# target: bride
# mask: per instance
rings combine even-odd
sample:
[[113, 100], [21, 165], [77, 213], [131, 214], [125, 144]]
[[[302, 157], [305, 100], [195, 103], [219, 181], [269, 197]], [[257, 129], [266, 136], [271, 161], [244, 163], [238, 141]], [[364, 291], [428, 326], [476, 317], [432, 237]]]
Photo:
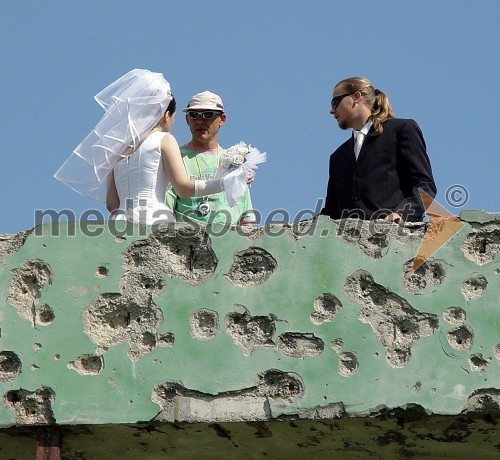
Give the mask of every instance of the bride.
[[170, 132], [175, 119], [176, 102], [172, 95], [170, 85], [161, 74], [136, 68], [124, 75], [95, 96], [96, 101], [104, 108], [105, 113], [101, 120], [53, 176], [79, 193], [90, 198], [105, 202], [112, 219], [127, 220], [136, 223], [152, 225], [167, 221], [176, 221], [172, 212], [164, 203], [165, 193], [171, 186], [180, 197], [211, 195], [223, 191], [236, 200], [253, 179], [253, 165], [241, 166], [216, 180], [188, 180], [176, 138]]

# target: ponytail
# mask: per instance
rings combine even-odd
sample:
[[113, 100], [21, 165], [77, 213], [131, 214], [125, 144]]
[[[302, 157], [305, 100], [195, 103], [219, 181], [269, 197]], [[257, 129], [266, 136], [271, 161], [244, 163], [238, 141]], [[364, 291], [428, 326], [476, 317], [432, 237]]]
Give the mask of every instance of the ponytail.
[[371, 107], [372, 119], [374, 129], [373, 131], [373, 135], [376, 136], [380, 135], [383, 131], [383, 124], [387, 119], [392, 118], [396, 118], [394, 114], [387, 95], [383, 92], [377, 89], [376, 88], [373, 92], [374, 103]]

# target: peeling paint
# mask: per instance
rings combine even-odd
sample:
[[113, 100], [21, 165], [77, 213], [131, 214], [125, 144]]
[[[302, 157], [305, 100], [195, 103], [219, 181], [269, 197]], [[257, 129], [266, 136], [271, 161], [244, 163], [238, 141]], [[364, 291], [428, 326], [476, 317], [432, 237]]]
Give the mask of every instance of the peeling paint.
[[229, 391], [213, 395], [185, 388], [181, 382], [171, 381], [162, 382], [153, 387], [152, 398], [162, 409], [154, 420], [172, 422], [179, 420], [203, 422], [204, 421], [222, 421], [268, 420], [279, 414], [273, 414], [269, 402], [271, 401], [279, 405], [294, 404], [304, 396], [304, 385], [301, 377], [297, 374], [271, 369], [257, 376], [257, 384], [253, 387]]
[[15, 415], [17, 425], [43, 425], [56, 423], [52, 410], [52, 405], [55, 401], [55, 394], [51, 388], [43, 386], [32, 392], [22, 389], [8, 391], [4, 396], [4, 401], [6, 405]]
[[53, 310], [50, 306], [46, 304], [42, 304], [36, 311], [36, 317], [37, 323], [43, 326], [47, 326], [51, 324], [54, 320], [55, 319], [55, 315]]
[[463, 409], [462, 413], [467, 414], [471, 413], [482, 414], [487, 414], [494, 417], [500, 417], [500, 390], [493, 388], [483, 388], [477, 390], [470, 395]]
[[226, 331], [236, 345], [240, 346], [243, 350], [245, 355], [249, 357], [255, 348], [270, 347], [274, 347], [275, 344], [272, 338], [276, 330], [275, 323], [277, 319], [274, 315], [270, 314], [266, 316], [252, 316], [247, 308], [243, 307], [245, 309], [244, 313], [232, 312], [227, 314], [225, 319], [226, 325]]
[[[428, 227], [424, 224], [401, 226], [385, 222], [334, 221], [320, 216], [312, 221], [245, 230], [228, 227], [223, 235], [209, 226], [169, 225], [120, 237], [107, 230], [100, 236], [30, 235], [17, 250], [1, 258], [0, 277], [0, 340], [4, 351], [0, 350], [1, 426], [17, 423], [18, 416], [29, 412], [36, 404], [19, 405], [26, 389], [54, 389], [45, 395], [53, 415], [43, 416], [60, 424], [132, 423], [138, 420], [163, 421], [207, 420], [213, 433], [232, 437], [222, 422], [244, 421], [261, 424], [253, 428], [265, 437], [267, 420], [323, 419], [331, 427], [332, 419], [393, 415], [404, 420], [429, 414], [461, 414], [470, 398], [470, 409], [480, 405], [485, 412], [497, 410], [495, 389], [468, 397], [486, 386], [495, 387], [500, 359], [500, 343], [497, 331], [500, 260], [494, 246], [500, 219], [466, 223], [461, 231], [413, 274], [408, 270]], [[488, 254], [482, 265], [466, 257], [464, 250], [479, 236], [483, 239], [474, 257]], [[397, 444], [396, 430], [376, 434], [377, 443]], [[442, 435], [443, 439], [463, 436], [458, 427]], [[38, 409], [19, 423], [33, 423]], [[303, 444], [315, 443], [314, 433]]]
[[446, 335], [449, 345], [456, 350], [467, 351], [471, 349], [473, 342], [474, 335], [472, 330], [469, 326], [465, 325], [461, 325], [461, 326], [448, 331]]
[[396, 240], [403, 244], [414, 242], [419, 242], [423, 239], [425, 232], [425, 225], [420, 223], [404, 226], [382, 220], [367, 221], [349, 218], [339, 220], [336, 234], [341, 237], [347, 242], [358, 246], [363, 253], [372, 258], [377, 259], [384, 257], [388, 253], [389, 243], [392, 240]]
[[106, 278], [108, 275], [109, 271], [107, 267], [103, 266], [99, 266], [96, 270], [96, 272], [95, 276], [99, 278]]
[[435, 314], [422, 313], [415, 309], [403, 298], [384, 287], [375, 283], [371, 274], [364, 270], [358, 270], [346, 279], [345, 286], [346, 296], [351, 300], [363, 306], [358, 318], [363, 322], [370, 324], [374, 333], [380, 340], [386, 351], [387, 362], [393, 367], [400, 368], [407, 364], [411, 356], [411, 347], [423, 337], [429, 336], [435, 333], [439, 322]]
[[214, 337], [219, 331], [219, 317], [217, 312], [209, 309], [199, 309], [190, 316], [191, 336], [199, 340], [208, 340]]
[[474, 354], [469, 357], [469, 362], [471, 370], [474, 371], [484, 372], [490, 361], [491, 360], [484, 359], [482, 353], [477, 353], [479, 354]]
[[500, 248], [500, 229], [498, 228], [498, 224], [488, 222], [483, 224], [472, 224], [473, 231], [467, 235], [461, 248], [466, 258], [474, 262], [480, 266], [484, 265], [494, 260]]
[[466, 320], [466, 311], [459, 307], [448, 307], [443, 313], [443, 319], [448, 323], [454, 325], [463, 325]]
[[75, 360], [68, 363], [67, 366], [70, 369], [74, 370], [82, 375], [99, 375], [104, 368], [104, 360], [102, 356], [86, 354], [79, 357]]
[[84, 311], [83, 316], [84, 332], [98, 345], [104, 347], [110, 347], [123, 342], [128, 342], [130, 347], [128, 353], [129, 358], [133, 361], [137, 361], [145, 354], [153, 350], [157, 345], [158, 329], [163, 322], [163, 314], [150, 298], [140, 303], [119, 294], [102, 294]]
[[488, 282], [485, 276], [480, 274], [477, 274], [470, 277], [463, 282], [461, 286], [461, 290], [464, 297], [468, 300], [474, 300], [480, 298], [483, 294], [486, 288], [487, 288]]
[[311, 333], [287, 332], [280, 335], [277, 340], [276, 347], [280, 352], [287, 356], [294, 358], [307, 358], [320, 355], [324, 349], [324, 343], [322, 339]]
[[31, 234], [32, 230], [28, 230], [13, 234], [0, 234], [0, 258], [5, 255], [12, 254], [18, 251], [24, 244], [28, 236]]
[[[217, 265], [217, 258], [211, 247], [209, 235], [186, 224], [178, 224], [177, 228], [170, 225], [166, 228], [153, 233], [146, 239], [133, 242], [123, 254], [125, 269], [129, 271], [131, 276], [127, 277], [122, 284], [122, 293], [132, 295], [131, 291], [137, 288], [151, 290], [156, 294], [164, 287], [163, 280], [164, 276], [170, 276], [178, 278], [189, 284], [197, 285], [202, 283], [213, 274]], [[137, 283], [130, 282], [135, 279]]]
[[443, 265], [443, 261], [435, 260], [428, 260], [420, 265], [416, 270], [412, 270], [414, 259], [412, 259], [404, 264], [404, 287], [408, 292], [417, 293], [423, 290], [429, 285], [440, 285], [443, 281], [446, 275]]
[[21, 371], [22, 367], [22, 364], [17, 354], [11, 351], [0, 351], [0, 382], [10, 382], [15, 380]]
[[337, 354], [342, 352], [343, 346], [344, 346], [344, 342], [342, 338], [337, 338], [333, 340], [332, 340], [330, 344], [331, 347]]
[[359, 367], [359, 363], [356, 354], [352, 352], [344, 352], [339, 354], [339, 367], [338, 371], [341, 376], [346, 377], [350, 377], [358, 371]]
[[342, 306], [342, 304], [338, 298], [334, 295], [330, 293], [325, 293], [315, 299], [313, 304], [314, 310], [310, 317], [312, 323], [317, 325], [321, 324], [325, 322], [332, 322], [338, 312]]
[[20, 316], [34, 323], [34, 312], [35, 306], [40, 299], [42, 290], [46, 284], [50, 285], [52, 282], [52, 274], [50, 266], [45, 262], [39, 259], [24, 261], [20, 267], [13, 270], [13, 276], [9, 286], [9, 294], [7, 298], [7, 302], [16, 307]]
[[251, 247], [235, 254], [233, 258], [233, 263], [227, 275], [228, 279], [236, 286], [255, 286], [264, 283], [272, 274], [277, 268], [277, 262], [271, 254], [262, 248], [255, 247]]

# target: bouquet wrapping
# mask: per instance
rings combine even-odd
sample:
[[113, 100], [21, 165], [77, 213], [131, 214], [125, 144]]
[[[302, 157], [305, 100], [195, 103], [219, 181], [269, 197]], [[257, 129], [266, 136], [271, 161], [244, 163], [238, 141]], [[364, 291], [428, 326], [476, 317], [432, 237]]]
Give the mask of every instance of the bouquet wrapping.
[[[255, 174], [255, 170], [258, 168], [258, 164], [265, 162], [267, 158], [267, 154], [262, 152], [248, 144], [241, 142], [224, 151], [221, 155], [219, 161], [219, 166], [217, 172], [217, 177], [223, 178], [224, 188], [229, 205], [232, 207], [238, 204], [238, 201], [248, 188], [247, 179]], [[234, 172], [236, 174], [227, 174]]]

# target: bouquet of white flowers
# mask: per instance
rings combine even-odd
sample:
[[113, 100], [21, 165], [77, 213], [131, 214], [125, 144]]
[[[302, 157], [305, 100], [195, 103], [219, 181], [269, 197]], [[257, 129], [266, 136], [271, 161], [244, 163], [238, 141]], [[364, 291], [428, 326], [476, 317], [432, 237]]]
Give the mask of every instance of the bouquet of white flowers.
[[249, 144], [241, 142], [227, 149], [219, 156], [219, 165], [217, 173], [217, 177], [224, 178], [228, 173], [240, 167], [241, 171], [240, 174], [232, 175], [228, 180], [224, 180], [224, 189], [230, 206], [236, 205], [239, 199], [248, 187], [247, 182], [247, 178], [255, 174], [255, 170], [258, 164], [266, 161], [267, 155]]
[[230, 169], [237, 167], [241, 165], [247, 161], [247, 156], [251, 151], [251, 145], [241, 142], [233, 146], [224, 151], [220, 156], [220, 164], [223, 168]]

